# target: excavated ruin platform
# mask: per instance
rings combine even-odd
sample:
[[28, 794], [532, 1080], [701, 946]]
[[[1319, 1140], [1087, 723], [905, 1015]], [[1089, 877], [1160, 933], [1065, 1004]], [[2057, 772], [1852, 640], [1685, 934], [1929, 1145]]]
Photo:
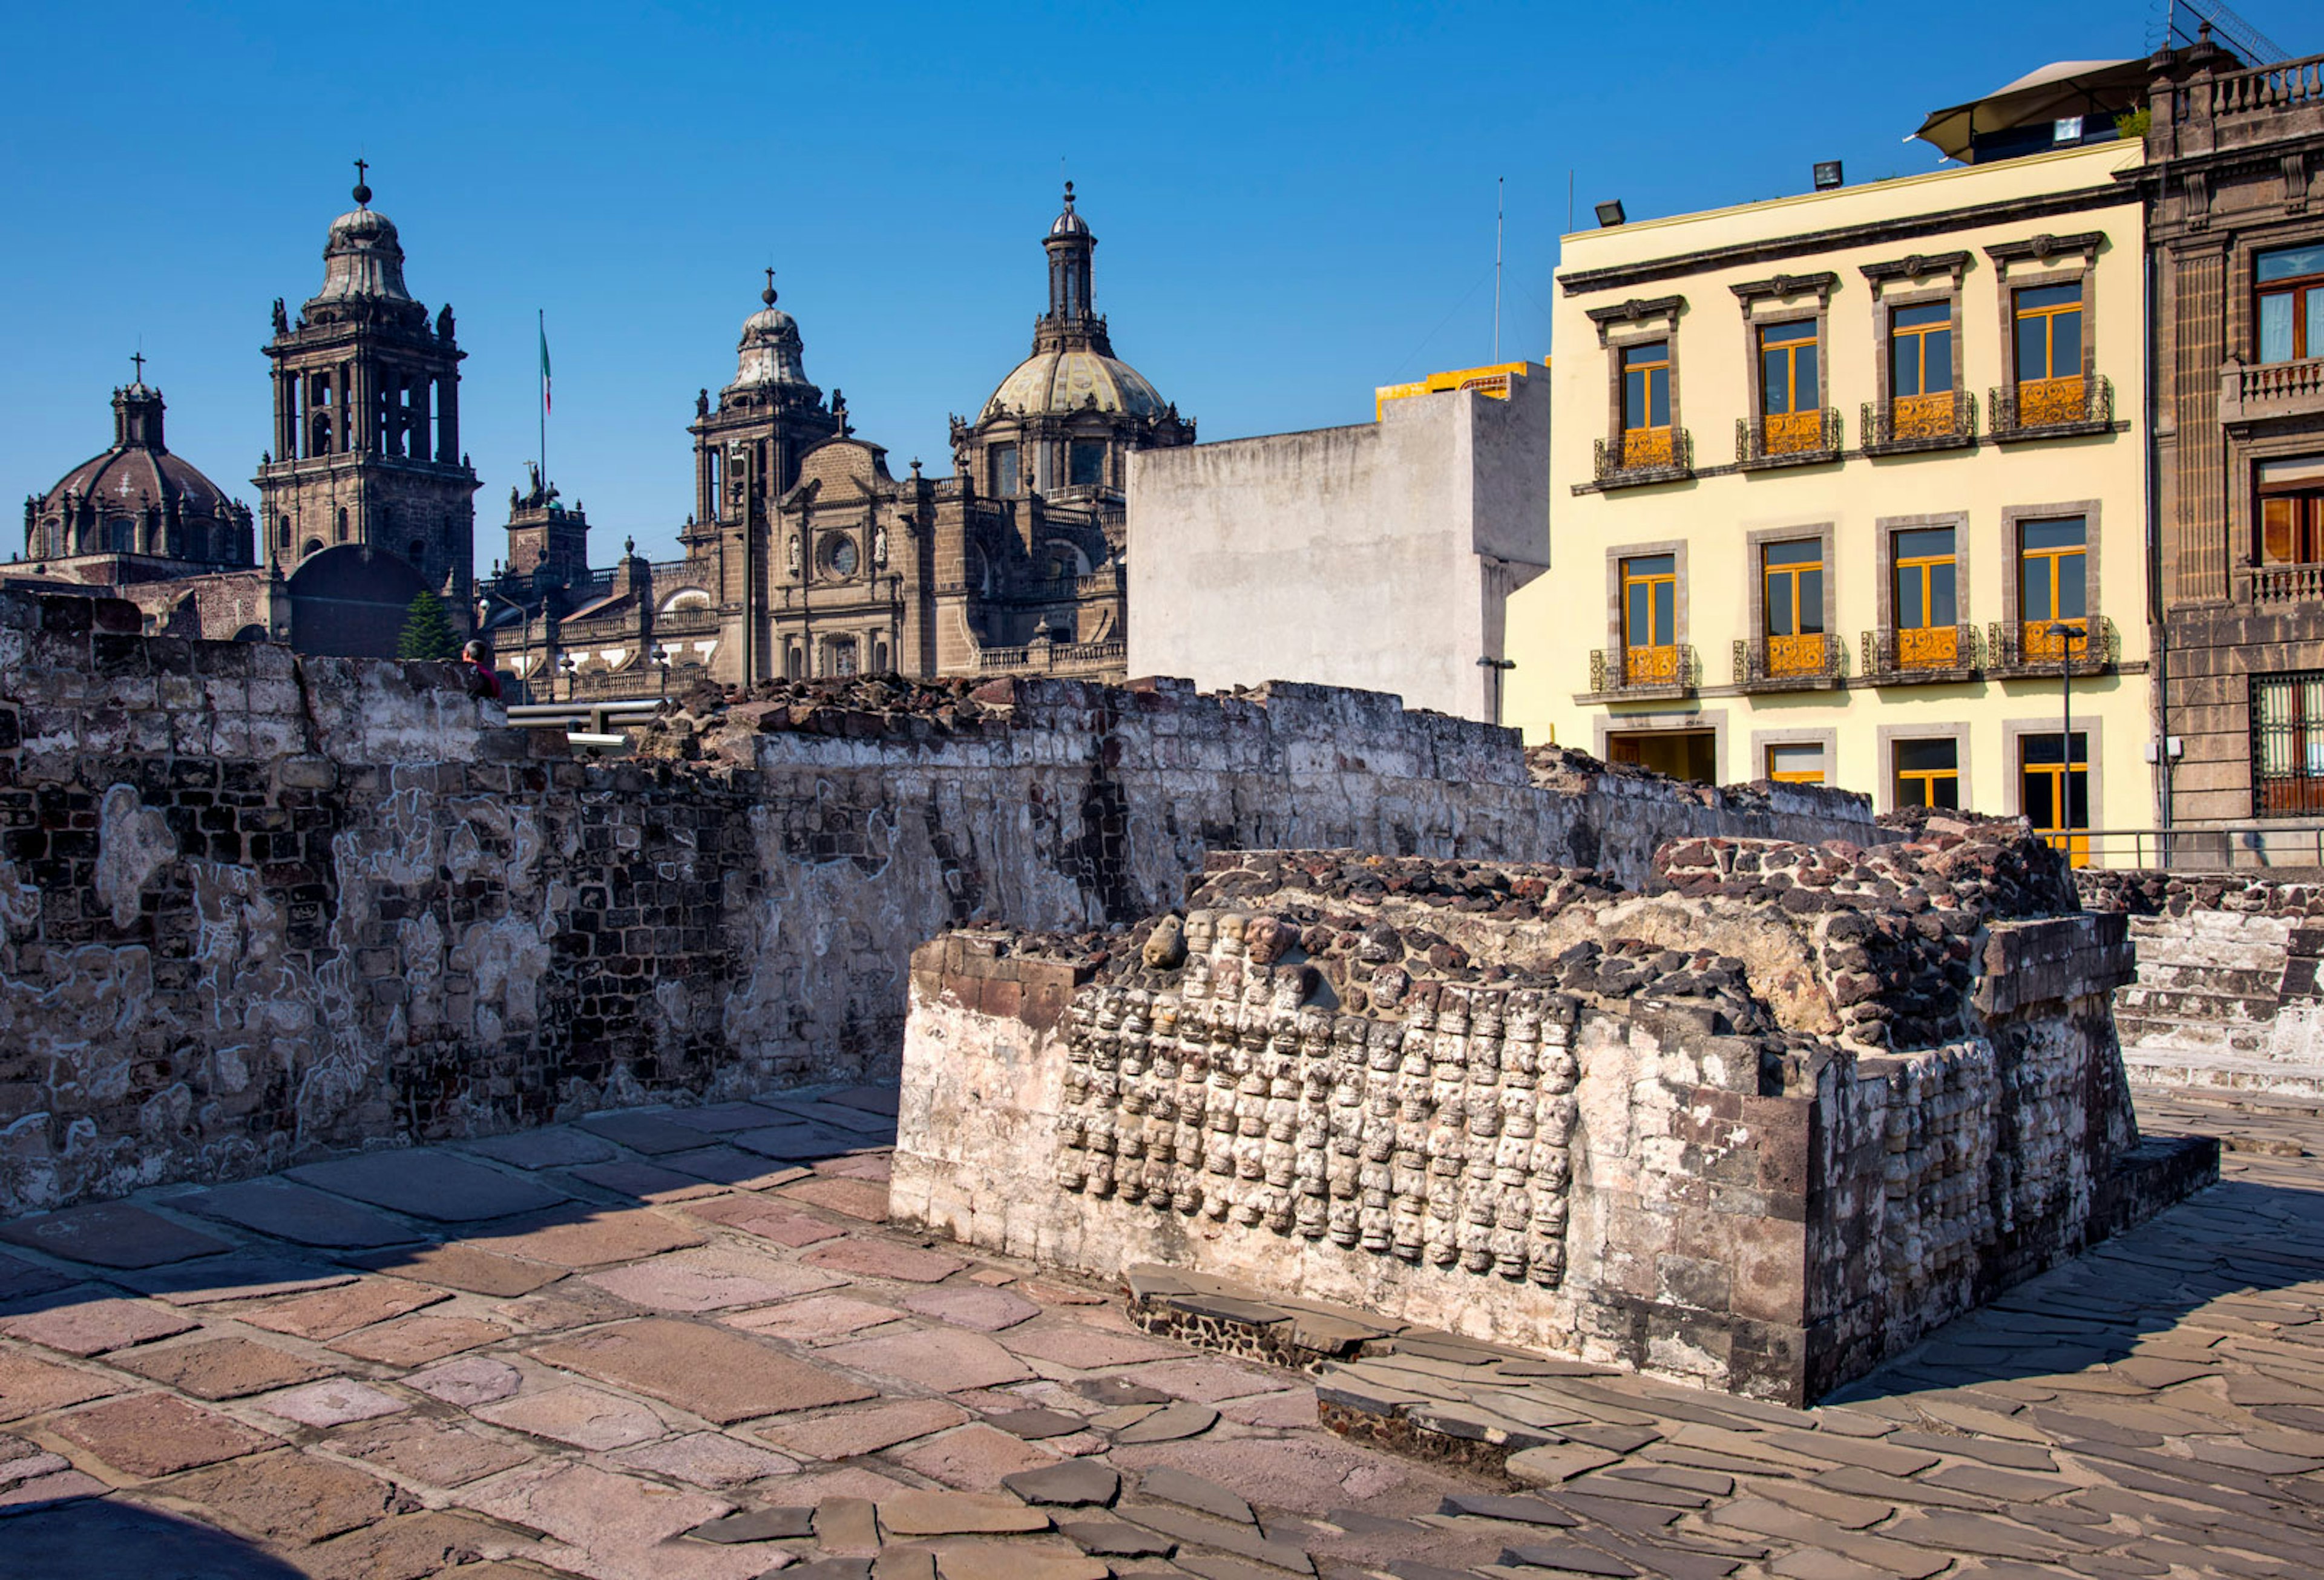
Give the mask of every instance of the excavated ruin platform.
[[1875, 848], [1719, 838], [1666, 843], [1642, 893], [1598, 872], [1544, 865], [1382, 858], [1348, 850], [1215, 853], [1179, 913], [1071, 938], [996, 929], [945, 934], [915, 956], [894, 1199], [899, 1217], [964, 1241], [1111, 1277], [1144, 1263], [1226, 1281], [1249, 1297], [1324, 1300], [1531, 1355], [1563, 1355], [1801, 1406], [1949, 1319], [2210, 1180], [2217, 1153], [2200, 1140], [2139, 1138], [2107, 1002], [2134, 969], [2124, 917], [2083, 911], [2063, 860], [2020, 823], [1935, 819], [1907, 841]]
[[1321, 1405], [1346, 1384], [1139, 1332], [1122, 1293], [1001, 1256], [938, 1246], [886, 1223], [887, 1093], [859, 1089], [685, 1108], [618, 1111], [499, 1140], [356, 1156], [222, 1189], [169, 1188], [0, 1226], [0, 1573], [392, 1580], [741, 1580], [779, 1570], [804, 1580], [1426, 1580], [1656, 1576], [1677, 1580], [1868, 1580], [1873, 1576], [2309, 1576], [2324, 1536], [2324, 1115], [2290, 1104], [2232, 1106], [2142, 1094], [2146, 1130], [2226, 1133], [2227, 1181], [1945, 1328], [1832, 1403], [1801, 1411], [1582, 1367], [1544, 1367], [1408, 1331], [1370, 1359], [1452, 1411], [1532, 1400], [1541, 1438], [1490, 1467], [1416, 1457], [1479, 1439], [1395, 1432], [1395, 1451], [1324, 1430]]

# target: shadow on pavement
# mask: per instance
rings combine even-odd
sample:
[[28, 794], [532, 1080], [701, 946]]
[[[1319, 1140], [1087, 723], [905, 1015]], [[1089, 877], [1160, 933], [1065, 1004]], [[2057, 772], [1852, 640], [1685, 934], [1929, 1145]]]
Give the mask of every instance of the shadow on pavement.
[[302, 1572], [223, 1531], [115, 1500], [84, 1499], [34, 1509], [0, 1524], [0, 1575], [12, 1580], [305, 1580]]

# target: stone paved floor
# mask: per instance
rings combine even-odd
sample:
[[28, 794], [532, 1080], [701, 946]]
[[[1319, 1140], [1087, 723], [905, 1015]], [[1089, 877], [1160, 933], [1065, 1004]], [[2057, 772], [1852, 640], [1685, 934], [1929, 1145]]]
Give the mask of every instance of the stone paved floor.
[[[2295, 1105], [2144, 1099], [2146, 1123], [2231, 1136], [2222, 1186], [1947, 1330], [1836, 1406], [1796, 1413], [1618, 1376], [1526, 1377], [1554, 1395], [1516, 1484], [1356, 1444], [1320, 1428], [1311, 1378], [1204, 1354], [1134, 1331], [1111, 1291], [886, 1228], [883, 1095], [852, 1091], [684, 1111], [622, 1113], [495, 1141], [327, 1162], [230, 1188], [181, 1188], [0, 1226], [0, 1575], [414, 1576], [743, 1580], [789, 1565], [800, 1580], [1101, 1580], [1108, 1575], [1273, 1580], [1312, 1575], [1706, 1577], [2006, 1575], [2316, 1576], [2324, 1565], [2324, 1116]], [[1388, 1360], [1459, 1399], [1480, 1363], [1412, 1352]]]

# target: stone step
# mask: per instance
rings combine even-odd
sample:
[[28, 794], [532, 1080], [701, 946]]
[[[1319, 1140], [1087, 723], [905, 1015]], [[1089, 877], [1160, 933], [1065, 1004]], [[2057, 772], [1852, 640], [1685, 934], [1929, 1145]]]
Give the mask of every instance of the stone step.
[[2126, 1045], [2123, 1055], [2127, 1077], [2134, 1086], [2146, 1085], [2175, 1089], [2200, 1088], [2268, 1093], [2292, 1097], [2324, 1098], [2324, 1064], [2313, 1062], [2290, 1063], [2236, 1054], [2209, 1053], [2150, 1044]]
[[2191, 988], [2157, 987], [2135, 983], [2117, 990], [2114, 1001], [2117, 1016], [2127, 1014], [2163, 1018], [2228, 1022], [2273, 1020], [2281, 1005], [2273, 992], [2235, 994]]
[[2282, 979], [2282, 970], [2205, 967], [2140, 960], [2136, 980], [2138, 986], [2170, 988], [2182, 987], [2216, 993], [2275, 994]]
[[2135, 1044], [2188, 1052], [2257, 1052], [2267, 1045], [2270, 1029], [2264, 1024], [2224, 1025], [2217, 1023], [2153, 1020], [2116, 1015], [2117, 1039], [2126, 1048]]
[[2192, 971], [2244, 970], [2280, 975], [2291, 956], [2289, 951], [2257, 944], [2232, 949], [2223, 947], [2189, 948], [2163, 939], [2136, 942], [2134, 946], [2141, 972], [2168, 968]]

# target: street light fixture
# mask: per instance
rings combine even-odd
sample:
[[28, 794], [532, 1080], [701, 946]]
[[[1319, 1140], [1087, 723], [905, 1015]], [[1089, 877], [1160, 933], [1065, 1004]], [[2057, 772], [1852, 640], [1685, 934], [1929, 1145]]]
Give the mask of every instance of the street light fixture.
[[1492, 723], [1498, 725], [1501, 722], [1503, 675], [1517, 666], [1514, 660], [1486, 656], [1477, 658], [1477, 665], [1491, 672], [1493, 685]]
[[666, 700], [669, 674], [673, 657], [669, 648], [657, 641], [649, 657], [659, 671], [659, 695]]
[[2088, 625], [2061, 620], [2046, 626], [2047, 634], [2059, 640], [2061, 653], [2061, 770], [2057, 813], [2062, 849], [2071, 864], [2070, 828], [2072, 763], [2070, 696], [2074, 642], [2088, 643], [2092, 634]]
[[565, 676], [567, 686], [567, 699], [569, 703], [575, 699], [577, 684], [578, 661], [573, 654], [568, 652], [559, 655], [558, 667]]

